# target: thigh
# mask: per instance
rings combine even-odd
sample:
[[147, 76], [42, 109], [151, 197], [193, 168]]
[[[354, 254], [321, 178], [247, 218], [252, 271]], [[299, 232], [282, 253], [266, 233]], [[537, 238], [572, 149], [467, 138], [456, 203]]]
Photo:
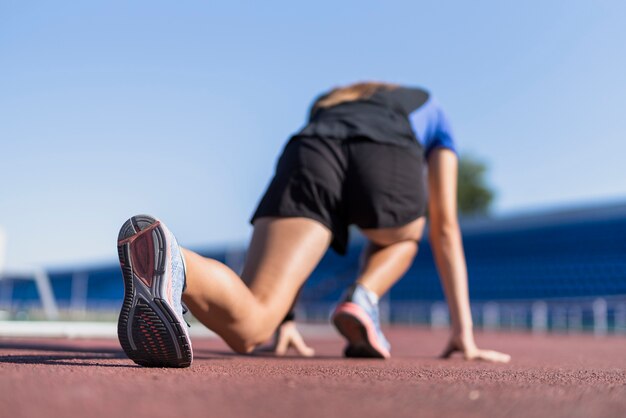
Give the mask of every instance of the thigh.
[[266, 308], [267, 316], [266, 321], [277, 324], [286, 314], [294, 301], [299, 290], [325, 253], [331, 241], [331, 233], [329, 229], [319, 222], [306, 218], [276, 218], [264, 217], [256, 220], [254, 224], [254, 230], [241, 278], [247, 283], [251, 291], [260, 303]]

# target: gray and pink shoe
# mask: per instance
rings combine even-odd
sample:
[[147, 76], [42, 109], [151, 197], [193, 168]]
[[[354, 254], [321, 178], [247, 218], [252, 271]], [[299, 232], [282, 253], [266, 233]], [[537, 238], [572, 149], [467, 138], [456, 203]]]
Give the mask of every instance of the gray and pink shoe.
[[185, 284], [185, 268], [182, 254], [175, 238], [163, 223], [147, 215], [138, 215], [130, 218], [121, 228], [118, 238], [118, 254], [125, 286], [125, 295], [118, 322], [118, 339], [127, 356], [137, 364], [148, 367], [189, 367], [192, 361], [192, 347], [183, 313], [182, 294]]
[[385, 359], [390, 357], [390, 346], [381, 329], [380, 325], [378, 305], [369, 294], [370, 291], [357, 283], [348, 290], [342, 302], [337, 307], [330, 318], [340, 334], [346, 338], [348, 342], [344, 352], [346, 357], [370, 358], [381, 358]]

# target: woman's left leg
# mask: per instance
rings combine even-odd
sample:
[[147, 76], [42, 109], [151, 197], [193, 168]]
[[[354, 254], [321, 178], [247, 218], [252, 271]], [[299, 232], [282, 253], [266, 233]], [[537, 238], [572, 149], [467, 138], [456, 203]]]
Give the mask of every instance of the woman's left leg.
[[426, 217], [421, 217], [403, 226], [395, 228], [363, 229], [362, 233], [370, 240], [362, 255], [361, 268], [357, 282], [374, 292], [379, 297], [385, 294], [408, 270], [418, 250], [418, 244], [422, 237]]
[[214, 260], [203, 257], [190, 251], [184, 250], [187, 269], [187, 287], [182, 298], [197, 319], [220, 336], [237, 352], [249, 352], [257, 345], [269, 339], [292, 305], [297, 293], [328, 248], [332, 233], [319, 222], [306, 218], [260, 218], [255, 221], [253, 235], [241, 278], [225, 265]]
[[339, 304], [333, 315], [333, 322], [339, 331], [348, 341], [345, 351], [346, 357], [372, 357], [388, 358], [390, 354], [390, 345], [380, 328], [378, 301], [379, 297], [386, 293], [406, 272], [410, 266], [418, 250], [418, 243], [422, 235], [425, 222], [425, 218], [421, 217], [403, 226], [395, 228], [363, 229], [363, 233], [370, 241], [363, 254], [361, 269], [356, 285], [350, 288], [346, 293], [343, 302]]

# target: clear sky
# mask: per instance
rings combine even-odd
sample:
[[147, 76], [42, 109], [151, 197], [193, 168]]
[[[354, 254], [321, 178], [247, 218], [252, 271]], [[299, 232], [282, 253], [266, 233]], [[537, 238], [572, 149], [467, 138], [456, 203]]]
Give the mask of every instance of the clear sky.
[[560, 205], [626, 199], [626, 24], [626, 3], [622, 1], [380, 1], [181, 1], [0, 1], [0, 222], [7, 234], [9, 264], [30, 262], [53, 266], [114, 260], [117, 229], [132, 214], [146, 212], [162, 218], [185, 245], [241, 245], [250, 235], [248, 220], [271, 175], [284, 140], [302, 125], [311, 98], [328, 87], [357, 80], [375, 79], [428, 87], [448, 111], [462, 151], [482, 158], [490, 164], [489, 179], [497, 191], [496, 215]]

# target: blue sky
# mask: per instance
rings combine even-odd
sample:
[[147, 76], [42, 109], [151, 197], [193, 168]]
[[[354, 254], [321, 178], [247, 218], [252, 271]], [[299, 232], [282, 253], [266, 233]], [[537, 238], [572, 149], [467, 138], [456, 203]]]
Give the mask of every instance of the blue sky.
[[163, 218], [184, 245], [239, 245], [246, 242], [251, 231], [247, 221], [272, 174], [275, 159], [287, 137], [302, 125], [309, 102], [318, 92], [335, 85], [369, 78], [429, 87], [448, 111], [462, 151], [476, 155], [490, 164], [489, 179], [497, 191], [496, 214], [591, 202], [626, 199], [626, 140], [626, 100], [625, 5], [622, 1], [432, 2], [410, 1], [274, 1], [186, 2], [146, 1], [0, 1], [0, 222], [9, 237], [7, 255], [11, 264], [31, 262], [50, 266], [115, 260], [115, 238], [120, 224], [131, 214], [146, 212]]

